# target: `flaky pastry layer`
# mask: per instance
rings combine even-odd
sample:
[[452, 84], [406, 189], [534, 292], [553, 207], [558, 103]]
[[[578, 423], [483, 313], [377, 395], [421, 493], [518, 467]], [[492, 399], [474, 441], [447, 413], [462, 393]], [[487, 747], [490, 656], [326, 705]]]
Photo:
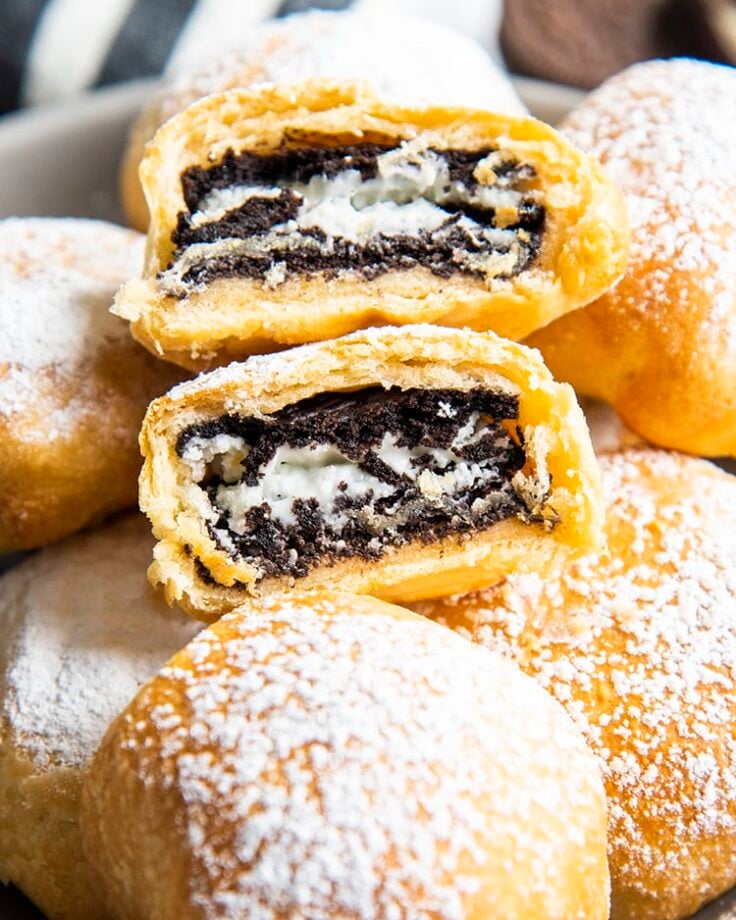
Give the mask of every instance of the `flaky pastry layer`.
[[[584, 418], [570, 387], [555, 382], [536, 353], [487, 333], [422, 326], [370, 330], [224, 368], [180, 386], [151, 405], [140, 436], [145, 462], [141, 477], [140, 501], [159, 541], [148, 577], [165, 588], [166, 596], [200, 618], [212, 619], [241, 602], [248, 592], [270, 593], [295, 583], [304, 588], [327, 584], [398, 601], [415, 600], [492, 584], [514, 569], [541, 571], [555, 565], [561, 554], [583, 552], [599, 545], [602, 526], [597, 468]], [[522, 446], [525, 458], [495, 498], [523, 503], [523, 508], [486, 527], [483, 516], [458, 529], [454, 522], [433, 538], [421, 534], [384, 546], [372, 556], [335, 552], [303, 572], [269, 575], [262, 564], [227, 551], [228, 540], [217, 517], [227, 501], [232, 512], [234, 477], [222, 472], [222, 457], [216, 460], [218, 477], [209, 493], [202, 486], [205, 466], [194, 476], [194, 461], [185, 462], [181, 441], [193, 431], [222, 431], [222, 418], [271, 419], [303, 400], [370, 389], [393, 393], [446, 391], [474, 393], [480, 387], [490, 388], [518, 402], [517, 416], [498, 432], [502, 447], [507, 429]], [[451, 503], [462, 502], [464, 488], [476, 487], [482, 474], [473, 464], [461, 472], [470, 485], [458, 485], [460, 461], [443, 451], [398, 441], [412, 456], [409, 468], [434, 459], [456, 473]], [[433, 506], [431, 488], [447, 480], [427, 469], [419, 475], [421, 499], [429, 492], [430, 508], [442, 509], [442, 495]], [[389, 462], [403, 462], [385, 439], [381, 448]], [[346, 483], [337, 487], [349, 497], [355, 484], [349, 469]], [[365, 485], [357, 484], [358, 495], [370, 498]], [[355, 530], [352, 522], [343, 523], [345, 536]], [[368, 476], [368, 486], [378, 489], [383, 485]], [[213, 513], [215, 493], [223, 504]], [[274, 537], [264, 537], [264, 545], [270, 548]], [[360, 508], [351, 521], [361, 520]]]
[[[620, 195], [595, 162], [540, 121], [460, 108], [404, 108], [382, 102], [363, 85], [314, 80], [298, 84], [235, 90], [201, 99], [166, 123], [150, 144], [139, 171], [151, 215], [144, 276], [123, 286], [113, 311], [130, 321], [133, 335], [154, 353], [192, 369], [207, 369], [247, 355], [272, 351], [291, 345], [335, 337], [366, 326], [426, 322], [494, 331], [517, 340], [556, 318], [595, 299], [624, 272], [629, 234]], [[263, 157], [278, 152], [374, 144], [391, 151], [408, 142], [414, 150], [484, 153], [471, 179], [473, 193], [490, 193], [503, 179], [488, 164], [518, 163], [526, 176], [522, 184], [543, 211], [543, 228], [532, 248], [533, 259], [517, 272], [503, 257], [471, 261], [475, 267], [432, 272], [429, 256], [410, 254], [399, 267], [372, 264], [369, 273], [350, 267], [353, 243], [334, 236], [334, 227], [308, 240], [310, 246], [344, 253], [338, 268], [286, 273], [276, 257], [263, 277], [223, 274], [178, 288], [166, 283], [166, 274], [181, 254], [171, 237], [190, 216], [181, 177], [193, 169], [206, 170], [246, 151]], [[528, 237], [522, 222], [496, 204], [483, 212], [502, 238], [508, 221]], [[236, 240], [227, 239], [223, 259], [260, 239], [252, 234], [244, 243], [241, 229]], [[378, 231], [372, 239], [390, 252], [397, 239], [393, 228], [387, 237]], [[468, 220], [470, 251], [481, 234], [476, 223]], [[452, 239], [442, 241], [454, 259], [463, 248]]]

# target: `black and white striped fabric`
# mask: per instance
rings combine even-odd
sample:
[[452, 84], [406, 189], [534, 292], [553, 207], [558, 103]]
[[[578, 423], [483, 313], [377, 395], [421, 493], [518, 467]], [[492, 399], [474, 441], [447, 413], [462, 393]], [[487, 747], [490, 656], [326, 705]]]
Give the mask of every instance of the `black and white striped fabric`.
[[423, 16], [449, 26], [480, 41], [496, 57], [497, 39], [503, 0], [0, 0], [0, 114], [22, 106], [59, 101], [87, 89], [126, 80], [157, 75], [171, 67], [178, 68], [230, 50], [246, 37], [250, 28], [260, 20], [316, 9], [337, 11], [351, 7], [380, 6], [385, 10], [388, 24], [394, 11]]
[[249, 25], [271, 16], [283, 16], [310, 9], [345, 9], [353, 0], [0, 0], [0, 113], [25, 105], [56, 101], [88, 88], [161, 73], [173, 55], [203, 56], [209, 49], [215, 54], [219, 43], [229, 34], [243, 34]]

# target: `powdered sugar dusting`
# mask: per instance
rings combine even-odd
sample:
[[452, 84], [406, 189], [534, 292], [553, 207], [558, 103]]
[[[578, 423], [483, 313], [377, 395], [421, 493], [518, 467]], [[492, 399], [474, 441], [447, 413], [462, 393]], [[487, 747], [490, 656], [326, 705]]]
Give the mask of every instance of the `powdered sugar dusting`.
[[705, 891], [710, 869], [699, 843], [705, 838], [725, 835], [732, 843], [718, 850], [719, 872], [730, 861], [732, 880], [736, 880], [736, 738], [734, 734], [734, 694], [736, 684], [736, 480], [703, 461], [657, 451], [632, 450], [600, 459], [608, 510], [609, 555], [588, 557], [546, 582], [533, 575], [512, 576], [496, 589], [445, 604], [444, 616], [488, 648], [514, 658], [560, 700], [584, 732], [604, 767], [609, 797], [609, 841], [614, 885], [645, 892], [650, 884], [675, 897], [686, 876], [693, 891]]
[[[664, 333], [661, 348], [678, 348], [679, 338], [674, 332], [687, 320], [693, 301], [693, 286], [698, 290], [698, 298], [709, 297], [708, 315], [702, 320], [702, 330], [731, 353], [730, 364], [736, 362], [736, 329], [733, 292], [736, 285], [736, 184], [734, 180], [733, 152], [736, 147], [736, 119], [734, 113], [736, 70], [696, 61], [676, 60], [651, 62], [631, 67], [596, 90], [564, 123], [563, 132], [584, 149], [600, 157], [608, 174], [625, 193], [632, 230], [632, 246], [627, 279], [637, 279], [630, 289], [626, 279], [608, 300], [610, 306], [659, 323]], [[672, 272], [682, 272], [687, 280], [671, 285]]]
[[525, 114], [525, 109], [510, 83], [478, 43], [437, 23], [393, 12], [388, 18], [384, 11], [358, 10], [346, 13], [311, 12], [253, 26], [248, 38], [234, 37], [237, 47], [222, 50], [216, 57], [192, 66], [191, 61], [168, 75], [168, 82], [142, 114], [151, 135], [157, 126], [190, 103], [203, 96], [234, 87], [303, 80], [313, 77], [368, 80], [378, 95], [403, 104], [446, 104], [485, 108], [513, 114]]
[[[585, 906], [565, 915], [567, 871], [556, 858], [566, 814], [569, 846], [579, 855], [581, 877], [599, 866], [600, 814], [596, 801], [600, 790], [579, 736], [548, 697], [509, 664], [421, 619], [383, 615], [372, 600], [293, 595], [254, 602], [201, 633], [140, 697], [121, 727], [123, 747], [135, 752], [142, 781], [171, 777], [183, 806], [182, 826], [193, 852], [190, 897], [206, 918], [355, 917], [462, 918], [490, 860], [492, 874], [524, 872], [530, 903], [540, 903], [544, 916], [584, 916]], [[533, 770], [534, 782], [517, 782]]]
[[193, 637], [201, 625], [180, 613], [169, 610], [148, 586], [145, 573], [153, 542], [145, 518], [133, 514], [95, 532], [69, 540], [30, 559], [0, 579], [0, 620], [3, 635], [0, 644], [0, 715], [7, 720], [14, 742], [28, 753], [36, 765], [86, 766], [111, 721], [167, 660]]
[[[0, 223], [0, 422], [7, 421], [15, 436], [33, 438], [34, 428], [27, 430], [16, 420], [28, 411], [43, 418], [43, 438], [66, 434], [78, 413], [83, 411], [85, 379], [92, 371], [92, 364], [104, 348], [131, 342], [126, 323], [108, 312], [115, 293], [122, 282], [140, 271], [143, 254], [143, 237], [130, 231], [97, 221], [43, 218], [9, 218]], [[73, 381], [75, 394], [64, 392]]]

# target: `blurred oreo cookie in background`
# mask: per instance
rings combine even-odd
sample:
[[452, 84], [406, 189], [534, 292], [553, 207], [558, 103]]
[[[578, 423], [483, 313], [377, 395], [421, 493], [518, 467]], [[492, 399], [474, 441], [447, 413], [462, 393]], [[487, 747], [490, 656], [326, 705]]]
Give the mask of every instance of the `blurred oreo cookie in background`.
[[507, 65], [512, 72], [584, 88], [593, 88], [613, 74], [638, 61], [661, 57], [687, 56], [723, 63], [736, 63], [736, 0], [505, 0], [504, 17], [501, 32], [501, 48]]
[[724, 61], [732, 65], [736, 65], [736, 0], [697, 0], [696, 6], [701, 7], [707, 27], [718, 47], [720, 55]]

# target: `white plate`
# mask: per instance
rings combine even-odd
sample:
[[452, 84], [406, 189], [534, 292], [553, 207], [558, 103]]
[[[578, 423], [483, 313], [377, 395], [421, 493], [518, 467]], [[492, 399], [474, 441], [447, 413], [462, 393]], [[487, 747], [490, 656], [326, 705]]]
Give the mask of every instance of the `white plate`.
[[[117, 199], [117, 170], [128, 125], [151, 89], [151, 81], [140, 81], [82, 96], [72, 102], [0, 118], [0, 217], [12, 215], [96, 217], [123, 223]], [[518, 91], [534, 115], [554, 124], [584, 97], [581, 91], [533, 80], [521, 79], [516, 82]], [[42, 920], [42, 916], [16, 892], [0, 887], [0, 918], [19, 920]], [[700, 912], [696, 920], [734, 920], [736, 916], [736, 889]]]

